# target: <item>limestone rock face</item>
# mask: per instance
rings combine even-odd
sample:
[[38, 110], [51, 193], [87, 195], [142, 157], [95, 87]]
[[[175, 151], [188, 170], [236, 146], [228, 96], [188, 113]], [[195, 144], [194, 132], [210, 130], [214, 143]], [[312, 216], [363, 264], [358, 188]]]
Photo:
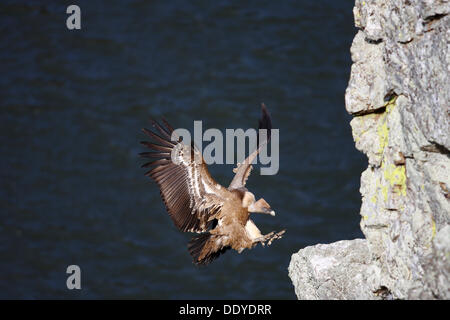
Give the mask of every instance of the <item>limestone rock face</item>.
[[369, 282], [371, 258], [367, 245], [367, 241], [362, 239], [357, 239], [350, 241], [346, 240], [340, 241], [330, 244], [321, 244], [303, 249], [293, 255], [289, 267], [289, 275], [293, 282], [298, 299], [306, 299], [310, 300], [323, 299], [380, 299], [381, 297], [373, 293], [371, 285]]
[[[350, 124], [356, 148], [368, 156], [368, 168], [362, 173], [360, 190], [362, 197], [361, 218], [361, 228], [366, 238], [371, 261], [369, 279], [372, 292], [384, 292], [384, 296], [396, 299], [419, 298], [450, 299], [450, 226], [450, 51], [450, 2], [442, 0], [429, 1], [357, 0], [354, 9], [355, 25], [360, 29], [354, 39], [351, 49], [353, 63], [349, 82], [345, 97], [347, 111], [354, 116]], [[306, 257], [304, 250], [318, 250], [317, 246], [301, 250], [299, 256]], [[339, 297], [356, 298], [353, 292]], [[366, 293], [361, 293], [360, 298], [368, 298]], [[361, 284], [365, 291], [369, 287], [365, 284]], [[318, 293], [314, 297], [325, 297]]]

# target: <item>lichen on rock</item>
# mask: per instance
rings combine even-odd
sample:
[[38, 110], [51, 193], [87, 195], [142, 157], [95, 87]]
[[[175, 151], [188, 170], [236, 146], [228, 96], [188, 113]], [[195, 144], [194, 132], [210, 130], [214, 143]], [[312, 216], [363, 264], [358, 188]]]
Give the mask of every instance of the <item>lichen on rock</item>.
[[[368, 156], [368, 168], [362, 173], [360, 191], [362, 196], [361, 217], [361, 229], [367, 239], [365, 243], [370, 253], [370, 262], [364, 261], [368, 272], [360, 272], [362, 279], [358, 290], [351, 292], [343, 288], [334, 298], [377, 298], [376, 292], [383, 292], [382, 297], [398, 299], [417, 298], [450, 299], [449, 269], [450, 265], [450, 147], [450, 55], [448, 48], [450, 37], [450, 3], [446, 1], [399, 1], [387, 0], [363, 1], [357, 0], [354, 9], [355, 25], [360, 29], [354, 39], [351, 49], [353, 63], [349, 82], [345, 97], [347, 111], [354, 116], [350, 124], [356, 148]], [[306, 252], [312, 257], [319, 248], [312, 247], [301, 250], [298, 254], [304, 259]], [[311, 294], [307, 297], [300, 294], [299, 298], [326, 298], [334, 295]], [[308, 284], [294, 283], [297, 292], [302, 292]], [[340, 284], [357, 286], [350, 278]], [[294, 254], [291, 264], [301, 261]]]

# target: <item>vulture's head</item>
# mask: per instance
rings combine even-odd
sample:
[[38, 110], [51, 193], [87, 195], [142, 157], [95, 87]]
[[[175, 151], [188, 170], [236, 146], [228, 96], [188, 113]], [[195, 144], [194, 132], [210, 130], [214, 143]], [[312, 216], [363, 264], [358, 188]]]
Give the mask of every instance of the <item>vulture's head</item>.
[[246, 191], [242, 199], [242, 207], [247, 208], [249, 212], [254, 213], [260, 213], [269, 214], [273, 216], [275, 216], [275, 212], [271, 209], [270, 205], [262, 198], [257, 201], [255, 201], [255, 197], [253, 193]]

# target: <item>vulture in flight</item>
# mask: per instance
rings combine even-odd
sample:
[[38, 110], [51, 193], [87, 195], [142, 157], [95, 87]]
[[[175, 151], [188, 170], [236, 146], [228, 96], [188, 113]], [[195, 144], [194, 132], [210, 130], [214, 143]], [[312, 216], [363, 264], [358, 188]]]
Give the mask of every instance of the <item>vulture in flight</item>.
[[229, 249], [234, 249], [240, 253], [245, 249], [250, 249], [259, 243], [270, 245], [273, 240], [281, 238], [285, 231], [273, 232], [263, 235], [250, 218], [250, 213], [259, 213], [275, 215], [269, 204], [262, 198], [255, 202], [255, 195], [246, 189], [245, 185], [252, 168], [251, 164], [259, 152], [270, 140], [271, 124], [271, 119], [266, 107], [262, 104], [262, 115], [259, 121], [259, 129], [267, 129], [267, 139], [258, 142], [257, 148], [240, 164], [233, 170], [235, 175], [228, 188], [221, 185], [211, 176], [200, 152], [193, 142], [188, 145], [182, 142], [167, 121], [163, 119], [161, 124], [151, 119], [153, 131], [144, 128], [143, 132], [151, 138], [155, 143], [144, 141], [140, 143], [153, 151], [139, 153], [143, 158], [154, 158], [151, 162], [146, 163], [141, 167], [152, 168], [145, 174], [154, 180], [159, 187], [161, 196], [166, 208], [176, 227], [183, 232], [191, 232], [199, 234], [190, 240], [188, 248], [195, 264], [205, 266]]

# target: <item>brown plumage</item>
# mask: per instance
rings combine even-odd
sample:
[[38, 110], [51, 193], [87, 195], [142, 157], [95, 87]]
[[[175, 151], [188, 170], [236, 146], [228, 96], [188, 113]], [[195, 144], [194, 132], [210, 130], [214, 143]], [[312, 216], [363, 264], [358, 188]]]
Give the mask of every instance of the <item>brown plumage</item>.
[[262, 198], [255, 202], [255, 196], [244, 187], [252, 168], [251, 163], [270, 138], [271, 120], [266, 107], [262, 103], [262, 116], [259, 122], [259, 129], [268, 129], [268, 138], [263, 141], [258, 141], [258, 148], [234, 169], [235, 175], [228, 188], [223, 187], [212, 178], [204, 161], [199, 151], [194, 144], [186, 145], [176, 135], [173, 128], [163, 118], [163, 125], [152, 120], [154, 131], [143, 129], [144, 133], [153, 139], [156, 143], [144, 141], [140, 143], [153, 151], [139, 154], [145, 158], [153, 159], [141, 167], [153, 168], [145, 174], [152, 178], [159, 186], [162, 199], [171, 218], [178, 229], [184, 232], [193, 232], [201, 234], [189, 241], [188, 248], [196, 264], [208, 264], [230, 248], [241, 252], [245, 249], [250, 249], [258, 243], [270, 245], [273, 240], [281, 238], [284, 231], [263, 235], [250, 218], [250, 212], [276, 215], [267, 202]]

